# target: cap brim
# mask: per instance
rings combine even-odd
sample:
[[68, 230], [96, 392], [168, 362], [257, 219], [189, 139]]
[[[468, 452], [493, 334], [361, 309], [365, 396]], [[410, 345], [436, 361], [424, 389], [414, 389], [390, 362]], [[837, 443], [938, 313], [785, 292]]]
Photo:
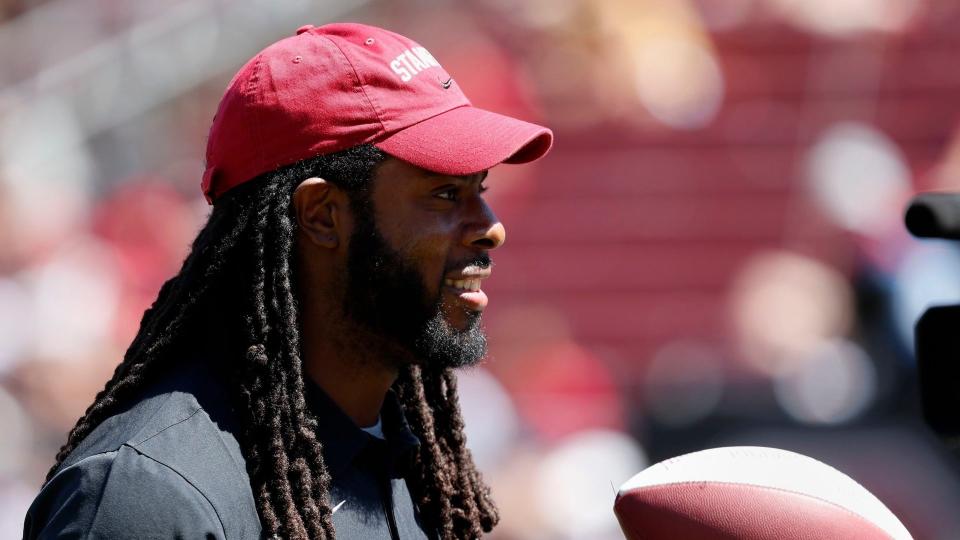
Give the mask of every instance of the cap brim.
[[481, 172], [501, 163], [527, 163], [543, 157], [553, 145], [553, 134], [548, 128], [471, 106], [463, 106], [445, 112], [401, 130], [374, 144], [378, 148], [393, 156], [430, 171], [452, 175], [466, 175]]

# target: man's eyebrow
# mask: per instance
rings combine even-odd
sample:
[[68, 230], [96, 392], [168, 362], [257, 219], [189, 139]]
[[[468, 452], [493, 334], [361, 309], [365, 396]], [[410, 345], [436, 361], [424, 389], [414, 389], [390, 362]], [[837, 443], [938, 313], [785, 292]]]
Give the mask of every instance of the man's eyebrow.
[[439, 173], [429, 172], [425, 177], [433, 179], [448, 178], [453, 178], [467, 182], [476, 181], [481, 183], [485, 181], [489, 174], [489, 170], [484, 170], [484, 171], [477, 173], [465, 175], [448, 175]]

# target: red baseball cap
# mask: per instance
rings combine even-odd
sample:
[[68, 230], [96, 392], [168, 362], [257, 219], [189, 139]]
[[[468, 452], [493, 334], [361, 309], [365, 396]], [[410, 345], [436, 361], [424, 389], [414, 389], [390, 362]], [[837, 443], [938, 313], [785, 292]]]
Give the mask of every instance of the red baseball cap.
[[297, 30], [296, 35], [273, 43], [245, 64], [230, 82], [219, 106], [209, 134], [202, 188], [209, 203], [233, 187], [279, 167], [322, 154], [335, 152], [369, 142], [388, 154], [428, 170], [448, 175], [465, 175], [480, 172], [501, 163], [526, 163], [544, 156], [551, 147], [553, 138], [550, 129], [472, 106], [453, 79], [426, 49], [404, 36], [376, 27], [350, 23], [340, 23], [314, 27], [310, 24]]

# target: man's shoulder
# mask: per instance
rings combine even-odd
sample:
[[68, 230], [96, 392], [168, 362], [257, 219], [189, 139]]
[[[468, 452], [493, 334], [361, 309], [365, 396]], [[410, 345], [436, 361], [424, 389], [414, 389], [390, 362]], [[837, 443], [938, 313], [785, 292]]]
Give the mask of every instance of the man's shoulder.
[[178, 472], [123, 445], [118, 450], [91, 455], [62, 470], [46, 484], [31, 506], [25, 520], [24, 539], [43, 538], [226, 538], [223, 519], [214, 508], [210, 500]]
[[116, 451], [125, 445], [177, 471], [192, 471], [198, 460], [204, 461], [203, 470], [216, 469], [217, 475], [238, 474], [246, 477], [245, 463], [237, 439], [238, 424], [223, 382], [208, 368], [200, 364], [182, 365], [159, 376], [130, 401], [130, 405], [108, 417], [83, 439], [64, 461], [61, 471], [94, 455]]
[[[31, 509], [28, 521], [51, 522], [68, 506], [92, 509], [97, 516], [110, 516], [128, 521], [138, 513], [140, 501], [154, 501], [155, 516], [196, 521], [207, 511], [226, 532], [226, 537], [248, 538], [259, 536], [259, 523], [243, 457], [235, 434], [237, 425], [221, 382], [205, 368], [195, 366], [171, 371], [149, 386], [128, 408], [111, 416], [95, 428], [66, 459], [52, 480], [45, 485]], [[85, 513], [82, 509], [71, 508], [81, 526]], [[112, 522], [99, 518], [101, 527]], [[143, 522], [138, 516], [134, 521]]]

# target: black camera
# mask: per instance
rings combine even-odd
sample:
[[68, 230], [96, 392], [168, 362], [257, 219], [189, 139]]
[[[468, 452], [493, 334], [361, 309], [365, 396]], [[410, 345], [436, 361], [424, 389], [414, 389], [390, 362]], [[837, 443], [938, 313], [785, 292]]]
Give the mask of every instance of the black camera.
[[[918, 320], [915, 330], [915, 348], [922, 409], [925, 421], [945, 442], [952, 451], [960, 450], [960, 305], [930, 306]], [[905, 215], [905, 224], [910, 233], [917, 237], [960, 240], [960, 194], [931, 192], [918, 195], [911, 201]]]

